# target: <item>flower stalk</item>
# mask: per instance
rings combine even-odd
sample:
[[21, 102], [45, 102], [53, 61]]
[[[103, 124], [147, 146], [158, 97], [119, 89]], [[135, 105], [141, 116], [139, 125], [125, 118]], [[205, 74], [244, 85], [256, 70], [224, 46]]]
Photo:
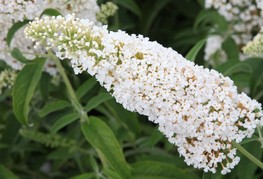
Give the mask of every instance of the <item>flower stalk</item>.
[[79, 114], [81, 119], [81, 121], [88, 121], [88, 116], [84, 110], [82, 106], [78, 101], [77, 97], [73, 88], [69, 80], [61, 63], [59, 59], [55, 56], [51, 50], [48, 51], [48, 56], [52, 59], [61, 75], [65, 84], [67, 88], [70, 100], [72, 104], [75, 109]]

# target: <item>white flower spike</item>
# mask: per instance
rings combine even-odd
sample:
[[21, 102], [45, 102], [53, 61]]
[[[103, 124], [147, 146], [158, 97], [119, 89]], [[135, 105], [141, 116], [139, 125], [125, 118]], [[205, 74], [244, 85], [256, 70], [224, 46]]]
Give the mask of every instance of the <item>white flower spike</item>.
[[231, 79], [213, 70], [206, 69], [191, 62], [170, 48], [166, 48], [156, 42], [152, 42], [140, 35], [129, 35], [123, 31], [113, 32], [107, 31], [106, 26], [100, 27], [96, 26], [87, 19], [78, 19], [72, 14], [65, 17], [47, 17], [33, 21], [25, 30], [25, 34], [32, 40], [44, 45], [48, 48], [52, 48], [60, 59], [69, 58], [76, 74], [86, 71], [92, 75], [127, 109], [148, 116], [149, 120], [159, 125], [159, 129], [168, 139], [172, 143], [178, 147], [178, 152], [184, 157], [187, 164], [208, 171], [214, 172], [219, 171], [223, 174], [230, 172], [238, 163], [240, 159], [236, 154], [236, 149], [231, 145], [232, 140], [239, 143], [246, 137], [251, 137], [257, 125], [262, 126], [263, 122], [261, 105], [257, 101], [250, 99], [245, 93], [239, 94]]

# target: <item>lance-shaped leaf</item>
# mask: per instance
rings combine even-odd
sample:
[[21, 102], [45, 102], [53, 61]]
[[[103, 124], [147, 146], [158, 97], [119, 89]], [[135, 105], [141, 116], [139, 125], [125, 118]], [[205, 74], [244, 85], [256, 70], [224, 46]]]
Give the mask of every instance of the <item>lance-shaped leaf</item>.
[[58, 100], [47, 104], [39, 111], [39, 115], [42, 117], [43, 117], [53, 112], [61, 110], [71, 106], [71, 103], [67, 101], [63, 100]]
[[136, 2], [133, 0], [118, 0], [115, 2], [119, 5], [124, 7], [128, 9], [138, 16], [139, 17], [141, 17], [142, 14], [140, 9]]
[[6, 40], [8, 46], [10, 46], [12, 40], [16, 32], [25, 25], [30, 22], [29, 20], [25, 20], [21, 22], [22, 21], [20, 21], [12, 25], [13, 26], [9, 29]]
[[188, 54], [184, 57], [187, 59], [191, 61], [195, 61], [197, 55], [201, 49], [204, 45], [207, 39], [206, 38], [201, 40], [187, 53]]
[[33, 95], [38, 83], [41, 76], [45, 61], [45, 59], [41, 58], [36, 58], [33, 62], [29, 63], [26, 64], [23, 69], [19, 72], [14, 85], [13, 88], [13, 94], [12, 92], [13, 100], [13, 110], [15, 115], [17, 119], [21, 124], [28, 125], [29, 104], [33, 96]]
[[73, 122], [79, 118], [80, 118], [79, 114], [74, 113], [70, 113], [58, 119], [52, 126], [50, 130], [52, 135], [53, 134], [54, 134], [61, 129], [66, 126]]
[[123, 178], [127, 179], [131, 178], [130, 173], [130, 171], [128, 165], [125, 160], [122, 150], [114, 134], [110, 128], [100, 119], [96, 117], [90, 117], [88, 121], [83, 122], [81, 125], [82, 131], [86, 138], [89, 143], [95, 148], [98, 153], [103, 164], [108, 164], [110, 168], [111, 168], [119, 175]]
[[26, 63], [30, 62], [29, 59], [26, 58], [16, 46], [15, 49], [14, 47], [11, 53], [12, 57], [16, 59], [17, 60], [22, 63]]
[[60, 12], [55, 9], [51, 8], [49, 8], [45, 9], [41, 14], [40, 17], [44, 15], [53, 16], [57, 16], [62, 15]]
[[78, 88], [76, 92], [77, 98], [80, 99], [94, 87], [97, 82], [94, 78], [91, 78], [89, 79]]
[[174, 165], [162, 162], [154, 161], [141, 161], [132, 165], [132, 174], [133, 178], [138, 179], [142, 179], [140, 178], [147, 179], [175, 179], [173, 178], [179, 179], [192, 178], [196, 178], [196, 176], [192, 174], [188, 171], [186, 169], [182, 169], [175, 166]]
[[106, 93], [101, 93], [96, 96], [90, 99], [90, 100], [84, 108], [85, 111], [88, 112], [90, 111], [102, 103], [110, 99], [112, 99], [112, 96], [110, 94]]

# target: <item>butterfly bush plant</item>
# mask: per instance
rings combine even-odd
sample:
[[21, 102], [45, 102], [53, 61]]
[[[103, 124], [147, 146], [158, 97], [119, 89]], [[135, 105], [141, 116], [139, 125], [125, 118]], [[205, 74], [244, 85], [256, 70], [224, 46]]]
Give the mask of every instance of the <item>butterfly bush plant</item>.
[[[75, 179], [88, 178], [111, 178], [115, 179], [142, 178], [259, 178], [263, 175], [262, 151], [263, 141], [261, 132], [263, 124], [262, 99], [263, 78], [262, 67], [262, 58], [253, 56], [262, 54], [262, 37], [259, 35], [242, 50], [240, 44], [245, 45], [253, 36], [252, 30], [260, 25], [261, 1], [250, 2], [200, 1], [179, 2], [167, 0], [160, 0], [140, 2], [134, 1], [114, 1], [118, 6], [111, 2], [82, 1], [21, 1], [1, 2], [1, 23], [10, 23], [2, 33], [2, 39], [0, 85], [1, 116], [0, 131], [0, 177], [5, 178], [71, 178]], [[221, 63], [211, 63], [207, 58], [213, 57], [207, 53], [210, 47], [214, 54], [214, 47], [225, 52]], [[233, 31], [243, 24], [238, 33], [226, 38], [227, 42], [221, 39], [224, 33], [228, 33], [225, 28], [230, 23]], [[170, 7], [180, 9], [189, 7], [199, 11], [188, 15], [170, 9]], [[247, 13], [257, 13], [252, 22], [244, 17]], [[222, 36], [209, 36], [216, 29]], [[234, 15], [238, 12], [245, 13], [240, 19]], [[236, 8], [236, 13], [228, 8], [232, 6]], [[202, 39], [193, 38], [193, 34], [197, 36]], [[188, 26], [182, 21], [189, 21]], [[163, 18], [170, 22], [167, 25]], [[3, 21], [4, 17], [11, 21]], [[163, 25], [162, 29], [156, 27]], [[241, 62], [240, 55], [244, 58]]]

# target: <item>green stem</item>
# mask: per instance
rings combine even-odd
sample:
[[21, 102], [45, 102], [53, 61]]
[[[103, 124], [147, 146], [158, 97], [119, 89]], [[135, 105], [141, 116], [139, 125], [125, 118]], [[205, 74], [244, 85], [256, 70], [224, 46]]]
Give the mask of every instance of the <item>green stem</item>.
[[233, 146], [235, 147], [245, 156], [255, 164], [262, 169], [263, 169], [263, 163], [260, 161], [255, 157], [251, 154], [244, 148], [242, 146], [235, 142], [232, 142]]
[[77, 97], [73, 88], [68, 78], [62, 65], [60, 61], [53, 53], [54, 52], [48, 51], [48, 53], [49, 57], [53, 60], [61, 75], [63, 79], [68, 90], [68, 95], [69, 93], [70, 100], [73, 106], [80, 115], [82, 121], [88, 121], [88, 117], [82, 106], [78, 101]]
[[258, 139], [261, 144], [261, 148], [263, 148], [263, 138], [261, 132], [260, 126], [257, 126], [257, 130], [259, 135], [259, 139]]
[[[31, 55], [43, 57], [50, 57], [50, 56], [46, 54], [34, 53], [22, 51], [20, 51], [22, 54]], [[5, 52], [11, 54], [12, 50], [6, 49], [2, 49], [4, 50], [0, 50], [0, 52]]]

